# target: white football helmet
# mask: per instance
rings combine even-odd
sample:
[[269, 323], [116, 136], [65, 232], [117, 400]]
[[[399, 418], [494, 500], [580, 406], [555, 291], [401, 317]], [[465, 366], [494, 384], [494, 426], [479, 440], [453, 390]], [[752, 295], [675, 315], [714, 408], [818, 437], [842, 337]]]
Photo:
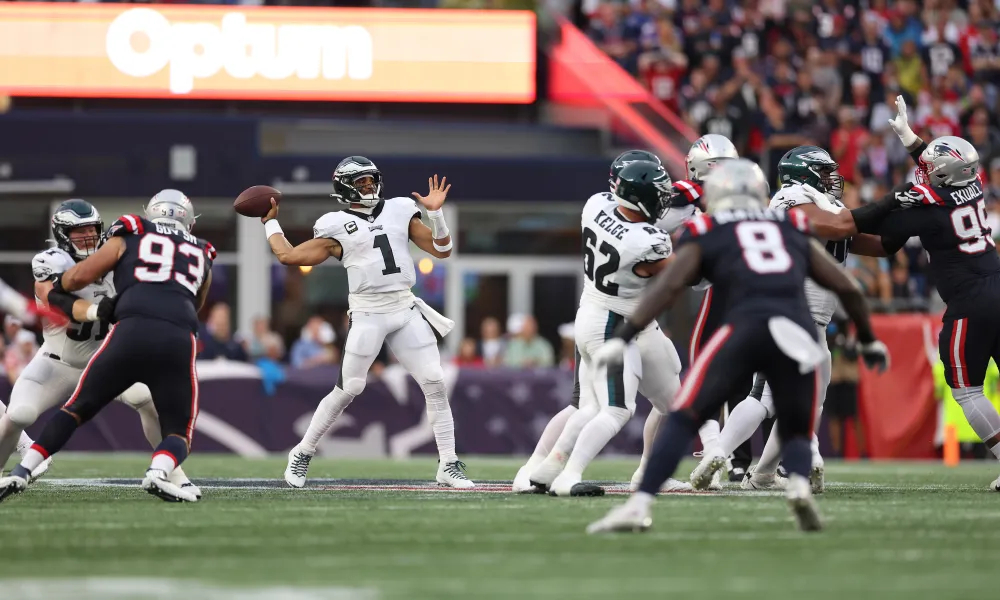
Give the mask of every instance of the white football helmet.
[[978, 152], [972, 144], [962, 138], [954, 136], [943, 136], [933, 140], [921, 154], [919, 158], [920, 166], [916, 172], [918, 180], [922, 183], [928, 183], [935, 186], [951, 186], [958, 187], [970, 184], [977, 179], [980, 158]]
[[689, 150], [686, 159], [687, 177], [692, 180], [705, 180], [713, 169], [724, 161], [739, 158], [738, 152], [732, 142], [724, 136], [716, 134], [707, 134], [696, 140]]
[[150, 221], [166, 223], [188, 232], [192, 230], [196, 220], [192, 203], [186, 195], [176, 189], [164, 189], [153, 196], [144, 208], [145, 215]]
[[703, 186], [706, 210], [710, 214], [723, 210], [742, 209], [765, 209], [769, 203], [769, 187], [762, 171], [758, 165], [746, 159], [726, 160], [713, 170]]

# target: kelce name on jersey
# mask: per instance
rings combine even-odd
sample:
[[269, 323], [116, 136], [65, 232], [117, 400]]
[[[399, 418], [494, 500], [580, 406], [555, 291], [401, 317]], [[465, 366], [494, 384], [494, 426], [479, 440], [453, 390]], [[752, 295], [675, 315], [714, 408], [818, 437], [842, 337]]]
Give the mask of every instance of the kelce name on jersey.
[[951, 199], [958, 205], [977, 200], [981, 198], [983, 194], [979, 181], [975, 181], [967, 187], [956, 190], [950, 193]]
[[713, 216], [719, 224], [724, 224], [732, 222], [747, 220], [767, 220], [782, 221], [786, 220], [784, 212], [771, 210], [759, 209], [736, 209], [717, 212]]
[[626, 227], [614, 217], [607, 215], [603, 210], [595, 216], [594, 222], [603, 229], [620, 241], [623, 237], [626, 230]]

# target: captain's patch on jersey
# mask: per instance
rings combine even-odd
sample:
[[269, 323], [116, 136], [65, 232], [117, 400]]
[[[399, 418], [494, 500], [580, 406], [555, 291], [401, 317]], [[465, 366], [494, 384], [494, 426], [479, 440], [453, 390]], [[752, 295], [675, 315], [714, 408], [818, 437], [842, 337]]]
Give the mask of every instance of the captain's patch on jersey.
[[348, 234], [350, 234], [355, 233], [358, 229], [357, 224], [354, 222], [348, 221], [345, 225], [345, 229]]

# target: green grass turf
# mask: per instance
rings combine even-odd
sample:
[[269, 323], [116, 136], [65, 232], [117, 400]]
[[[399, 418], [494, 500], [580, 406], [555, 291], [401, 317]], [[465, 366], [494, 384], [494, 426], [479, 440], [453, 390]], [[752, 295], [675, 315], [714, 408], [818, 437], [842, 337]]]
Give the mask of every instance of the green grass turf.
[[[328, 597], [403, 598], [623, 598], [627, 596], [705, 598], [971, 598], [994, 590], [995, 546], [1000, 520], [996, 496], [985, 490], [997, 473], [993, 461], [948, 468], [928, 463], [845, 463], [828, 465], [828, 491], [819, 500], [828, 528], [819, 535], [797, 532], [781, 497], [765, 494], [687, 495], [663, 497], [656, 504], [653, 530], [643, 535], [586, 536], [583, 528], [624, 498], [571, 499], [479, 493], [290, 490], [204, 490], [205, 500], [195, 505], [166, 504], [135, 488], [71, 488], [42, 483], [0, 505], [0, 578], [158, 577], [183, 579], [227, 588], [360, 588], [370, 593]], [[314, 460], [310, 477], [432, 479], [434, 460]], [[139, 477], [148, 463], [147, 455], [59, 455], [48, 478]], [[235, 477], [280, 478], [285, 458], [250, 461], [227, 456], [195, 455], [184, 467], [194, 478]], [[468, 458], [470, 477], [486, 480], [509, 480], [521, 462], [516, 459]], [[634, 459], [597, 461], [587, 474], [594, 479], [627, 480], [635, 466]], [[246, 590], [222, 597], [250, 597]]]

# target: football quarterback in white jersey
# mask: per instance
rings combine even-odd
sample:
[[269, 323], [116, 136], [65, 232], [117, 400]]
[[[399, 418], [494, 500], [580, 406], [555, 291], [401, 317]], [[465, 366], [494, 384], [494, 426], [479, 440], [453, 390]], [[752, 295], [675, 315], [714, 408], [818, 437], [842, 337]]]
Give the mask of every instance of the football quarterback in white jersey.
[[[108, 334], [109, 325], [107, 321], [88, 320], [84, 322], [46, 322], [43, 331], [44, 343], [14, 384], [7, 412], [0, 417], [0, 465], [5, 464], [24, 430], [35, 422], [40, 414], [67, 401], [72, 394], [86, 365]], [[98, 211], [88, 202], [76, 198], [61, 203], [53, 215], [51, 224], [55, 246], [36, 255], [32, 261], [36, 300], [43, 307], [54, 280], [97, 250], [102, 243], [103, 225]], [[146, 438], [155, 449], [162, 439], [158, 417], [148, 387], [137, 383], [116, 399], [133, 408], [139, 413]], [[95, 315], [103, 302], [109, 311], [115, 289], [110, 275], [75, 293]], [[179, 467], [170, 477], [171, 482], [200, 497], [201, 493]], [[43, 463], [47, 469], [50, 458]], [[32, 475], [37, 476], [39, 468]]]
[[680, 360], [674, 347], [655, 322], [638, 336], [626, 363], [609, 369], [597, 369], [591, 363], [592, 350], [603, 344], [614, 328], [632, 312], [649, 280], [669, 263], [672, 247], [669, 234], [651, 225], [662, 217], [672, 192], [670, 177], [658, 162], [636, 161], [623, 167], [616, 177], [614, 193], [595, 194], [584, 206], [581, 219], [585, 281], [575, 322], [576, 347], [580, 355], [579, 380], [581, 389], [579, 410], [571, 416], [549, 454], [530, 474], [529, 479], [536, 488], [548, 488], [550, 494], [559, 496], [603, 494], [601, 487], [581, 483], [583, 471], [614, 435], [621, 430], [635, 411], [636, 394], [641, 391], [661, 414], [667, 412], [679, 386]]
[[[826, 200], [841, 207], [844, 179], [836, 172], [839, 167], [827, 151], [815, 146], [800, 146], [787, 152], [778, 163], [779, 188], [770, 201], [770, 208], [785, 210], [794, 208], [803, 211], [809, 218], [817, 237], [841, 241], [828, 241], [826, 249], [840, 265], [846, 262], [848, 251], [867, 256], [886, 256], [879, 236], [859, 235], [847, 240], [840, 232], [825, 226], [824, 211], [815, 204], [817, 197], [825, 195]], [[719, 438], [719, 444], [706, 449], [704, 458], [691, 474], [691, 481], [697, 487], [704, 485], [711, 473], [725, 465], [718, 459], [729, 455], [735, 447], [750, 437], [764, 419], [775, 416], [770, 388], [758, 373], [752, 394], [732, 410]], [[836, 295], [807, 279], [805, 290], [809, 308], [820, 334], [819, 341], [827, 357], [820, 366], [821, 388], [815, 419], [818, 425], [831, 375], [831, 359], [826, 343], [826, 329], [837, 306]], [[742, 484], [745, 489], [763, 489], [783, 486], [784, 480], [776, 475], [780, 453], [776, 427], [772, 429], [760, 460], [746, 475]], [[818, 440], [814, 433], [812, 442], [813, 464], [811, 482], [814, 493], [822, 493], [824, 486], [824, 463], [819, 451]]]
[[[308, 468], [319, 442], [343, 411], [365, 387], [368, 371], [385, 340], [403, 367], [414, 377], [424, 394], [428, 418], [441, 457], [435, 480], [442, 486], [471, 489], [475, 484], [465, 476], [465, 466], [456, 456], [453, 418], [447, 395], [435, 333], [446, 334], [454, 325], [412, 294], [415, 276], [409, 242], [435, 257], [445, 258], [451, 255], [452, 240], [441, 208], [450, 187], [444, 179], [430, 178], [428, 196], [413, 194], [418, 202], [406, 197], [382, 198], [382, 174], [368, 158], [353, 155], [340, 162], [333, 175], [334, 197], [345, 209], [323, 215], [314, 226], [314, 238], [294, 247], [286, 240], [277, 221], [278, 207], [272, 200], [272, 210], [262, 219], [271, 249], [282, 264], [313, 267], [332, 257], [342, 261], [348, 272], [350, 321], [338, 385], [318, 405], [303, 440], [289, 452], [284, 479], [291, 487], [304, 487]], [[426, 207], [431, 227], [422, 223], [419, 205]]]

